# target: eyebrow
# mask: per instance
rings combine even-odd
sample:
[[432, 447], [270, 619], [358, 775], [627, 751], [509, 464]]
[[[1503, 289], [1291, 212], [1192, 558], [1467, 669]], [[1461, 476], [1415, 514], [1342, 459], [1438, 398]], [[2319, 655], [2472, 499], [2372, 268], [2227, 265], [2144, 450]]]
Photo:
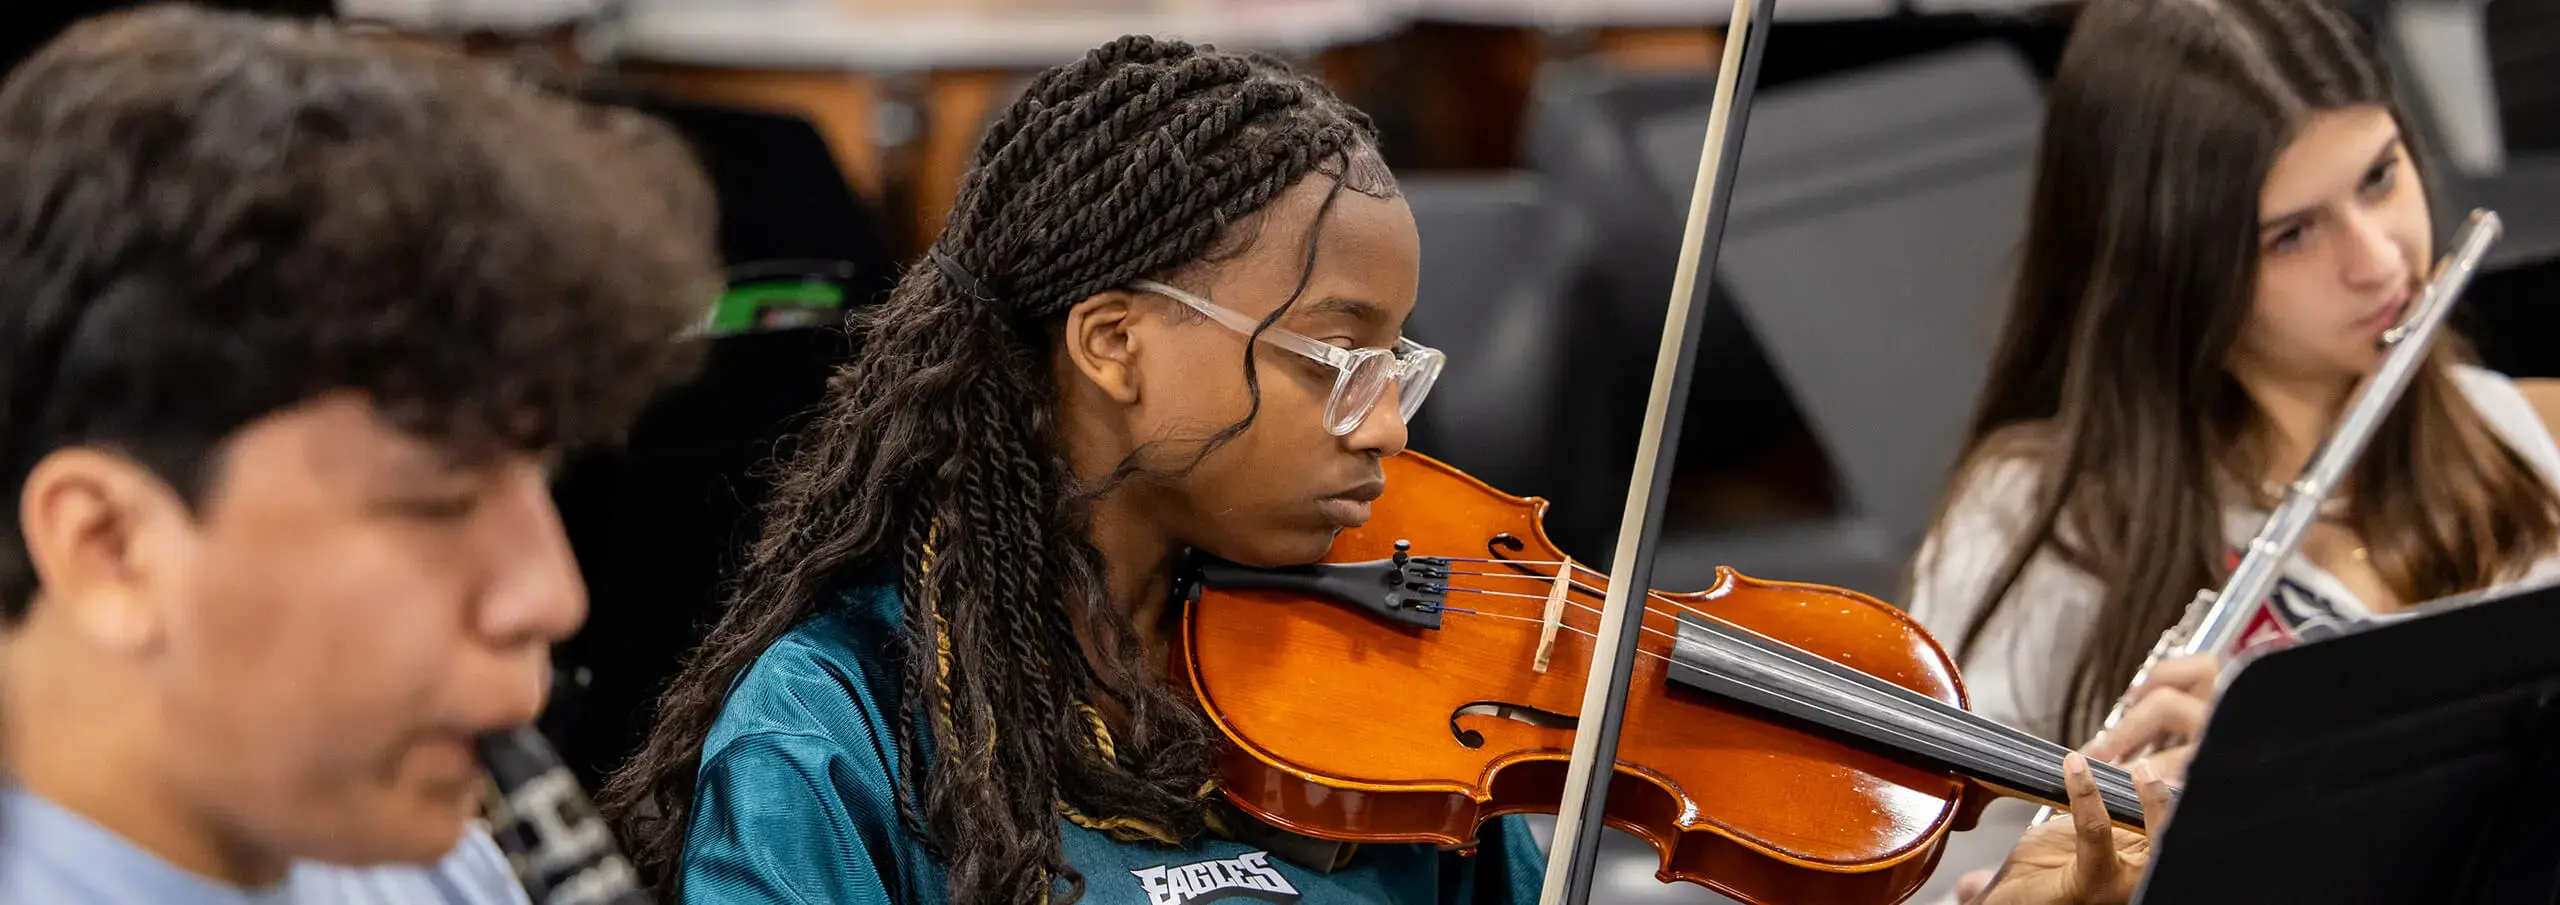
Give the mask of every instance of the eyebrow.
[[456, 452], [439, 447], [431, 452], [405, 451], [384, 458], [385, 473], [402, 481], [427, 482], [445, 480], [470, 471], [464, 458]]
[[[2317, 214], [2322, 204], [2314, 205], [2267, 218], [2262, 221], [2260, 228], [2262, 234], [2275, 231], [2309, 220]], [[2397, 152], [2402, 136], [2395, 128], [2382, 146], [2371, 157], [2367, 167], [2359, 171], [2359, 178], [2381, 165]]]
[[1366, 325], [1380, 327], [1390, 325], [1391, 316], [1385, 308], [1368, 300], [1339, 296], [1329, 296], [1298, 310], [1297, 315], [1308, 318], [1336, 315], [1348, 316]]

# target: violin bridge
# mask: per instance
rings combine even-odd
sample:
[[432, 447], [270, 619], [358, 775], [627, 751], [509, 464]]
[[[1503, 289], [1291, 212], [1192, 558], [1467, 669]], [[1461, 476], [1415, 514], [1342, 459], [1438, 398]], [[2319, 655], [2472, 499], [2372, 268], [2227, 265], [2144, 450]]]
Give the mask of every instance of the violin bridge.
[[1556, 574], [1545, 602], [1540, 639], [1533, 663], [1533, 670], [1541, 675], [1547, 671], [1564, 610], [1573, 572], [1573, 564], [1569, 557], [1558, 565]]

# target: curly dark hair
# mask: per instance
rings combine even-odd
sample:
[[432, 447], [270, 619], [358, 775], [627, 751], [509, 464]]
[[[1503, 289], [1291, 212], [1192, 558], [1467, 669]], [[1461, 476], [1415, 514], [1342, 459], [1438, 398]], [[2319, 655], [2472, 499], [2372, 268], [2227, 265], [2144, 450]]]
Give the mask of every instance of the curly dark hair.
[[[75, 446], [111, 448], [150, 469], [195, 503], [225, 440], [252, 420], [335, 391], [360, 391], [401, 428], [469, 456], [610, 440], [664, 382], [685, 373], [700, 353], [686, 337], [720, 290], [711, 191], [681, 141], [655, 122], [540, 91], [490, 66], [416, 44], [349, 34], [332, 25], [166, 5], [94, 19], [72, 28], [18, 68], [0, 89], [0, 426], [0, 446], [15, 489], [48, 451]], [[22, 617], [37, 586], [15, 518], [0, 549], [0, 616]]]
[[[901, 777], [900, 814], [946, 868], [955, 903], [1042, 901], [1061, 878], [1077, 897], [1083, 880], [1063, 858], [1060, 816], [1123, 836], [1173, 841], [1195, 837], [1210, 820], [1217, 739], [1195, 705], [1156, 678], [1125, 615], [1110, 604], [1086, 517], [1100, 490], [1133, 476], [1161, 478], [1171, 471], [1131, 459], [1097, 487], [1072, 473], [1059, 443], [1057, 391], [1049, 365], [1066, 310], [1081, 300], [1146, 276], [1174, 280], [1251, 248], [1266, 204], [1313, 173], [1334, 177], [1318, 225], [1340, 190], [1393, 194], [1369, 118], [1277, 59], [1133, 35], [1040, 75], [984, 135], [932, 258], [853, 325], [858, 353], [831, 381], [827, 401], [785, 466], [727, 608], [665, 695], [646, 746], [608, 782], [604, 801], [655, 886], [676, 893], [699, 756], [732, 682], [772, 643], [861, 576], [898, 574], [906, 611], [896, 738], [901, 764], [920, 765], [918, 732], [932, 732], [930, 765]], [[1105, 734], [1089, 705], [1101, 695], [1120, 705], [1126, 721]], [[1252, 421], [1250, 416], [1201, 444], [1192, 464]], [[1250, 356], [1241, 365], [1258, 402]]]

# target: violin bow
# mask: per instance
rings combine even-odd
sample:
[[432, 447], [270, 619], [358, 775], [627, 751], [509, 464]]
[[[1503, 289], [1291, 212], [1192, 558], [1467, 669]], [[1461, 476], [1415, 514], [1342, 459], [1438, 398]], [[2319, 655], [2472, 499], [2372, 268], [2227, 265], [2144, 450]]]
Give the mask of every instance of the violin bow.
[[1645, 417], [1627, 505], [1622, 517], [1591, 667], [1587, 677], [1580, 721], [1549, 853], [1542, 905], [1589, 902], [1609, 785], [1612, 776], [1644, 610], [1640, 602], [1649, 588], [1655, 550], [1694, 363], [1706, 294], [1697, 290], [1701, 271], [1712, 274], [1731, 202], [1731, 181], [1725, 174], [1738, 168], [1743, 133], [1776, 0], [1735, 0], [1723, 39], [1723, 52]]

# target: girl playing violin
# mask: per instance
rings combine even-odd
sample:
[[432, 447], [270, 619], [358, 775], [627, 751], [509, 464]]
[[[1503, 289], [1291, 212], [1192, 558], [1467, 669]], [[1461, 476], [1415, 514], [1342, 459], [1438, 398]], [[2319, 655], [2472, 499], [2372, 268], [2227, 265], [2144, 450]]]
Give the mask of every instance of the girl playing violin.
[[1190, 549], [1262, 567], [1317, 561], [1341, 529], [1362, 524], [1442, 358], [1400, 336], [1417, 294], [1419, 240], [1368, 118], [1276, 60], [1133, 36], [1040, 75], [982, 139], [939, 243], [885, 303], [853, 320], [854, 359], [835, 376], [816, 425], [790, 456], [729, 607], [665, 697], [647, 746], [609, 785], [606, 804], [631, 838], [642, 869], [692, 902], [1181, 902], [1229, 888], [1280, 901], [1510, 901], [1534, 898], [1543, 860], [1515, 817], [1486, 824], [1473, 858], [1416, 845], [1339, 848], [1261, 828], [1224, 804], [1215, 782], [1219, 737], [1163, 675], [1175, 564]]
[[[2356, 22], [2321, 0], [2094, 0], [2081, 14], [2052, 85], [2022, 269], [1959, 477], [1913, 569], [1909, 608], [1932, 632], [1955, 646], [1978, 711], [2069, 745], [2089, 741], [2158, 637], [2178, 620], [2196, 590], [2216, 587], [2366, 376], [2386, 357], [2376, 339], [2403, 318], [2438, 254], [2421, 157], [2385, 63]], [[2427, 599], [2553, 575], [2560, 561], [2553, 478], [2560, 464], [2550, 425], [2560, 416], [2560, 385], [2511, 380], [2476, 366], [2458, 337], [2439, 338], [2255, 620], [2243, 645], [2285, 641], [2312, 621], [2368, 619]], [[2140, 697], [2113, 737], [2202, 722], [2200, 696], [2174, 690]], [[2163, 665], [2175, 685], [2210, 696], [2212, 657]], [[2183, 749], [2154, 763], [2163, 775], [2183, 775]], [[2101, 738], [2092, 753], [2122, 754]]]

